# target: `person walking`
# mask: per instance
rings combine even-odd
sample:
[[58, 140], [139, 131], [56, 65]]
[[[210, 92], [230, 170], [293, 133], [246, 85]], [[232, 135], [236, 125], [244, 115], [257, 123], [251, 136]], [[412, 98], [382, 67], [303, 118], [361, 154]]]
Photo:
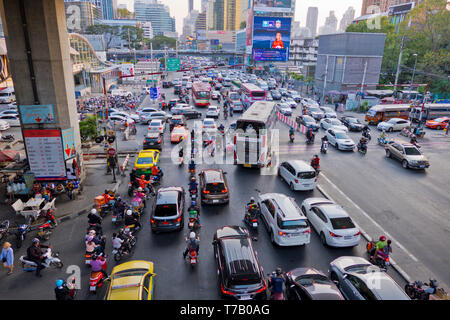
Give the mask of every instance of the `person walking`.
[[3, 263], [3, 266], [9, 270], [7, 274], [7, 275], [11, 275], [13, 271], [14, 265], [14, 255], [12, 247], [11, 249], [11, 245], [9, 242], [5, 242], [3, 246], [3, 248], [0, 257]]

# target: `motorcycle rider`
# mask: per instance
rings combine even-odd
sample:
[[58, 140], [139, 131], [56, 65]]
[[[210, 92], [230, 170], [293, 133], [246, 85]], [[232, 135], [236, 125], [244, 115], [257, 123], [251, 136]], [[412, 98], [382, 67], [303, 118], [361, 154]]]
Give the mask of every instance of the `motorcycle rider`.
[[326, 141], [328, 144], [328, 139], [326, 135], [324, 135], [321, 139], [322, 144], [321, 145], [321, 151], [324, 150], [324, 147]]
[[106, 263], [106, 259], [105, 259], [101, 256], [96, 255], [98, 254], [94, 254], [90, 262], [92, 272], [100, 272], [104, 275], [104, 279], [106, 279], [108, 278], [108, 274], [107, 273], [103, 268], [103, 267]]
[[179, 153], [179, 161], [182, 162], [183, 162], [184, 154], [184, 149], [182, 148], [180, 148]]
[[269, 280], [269, 284], [271, 287], [271, 291], [273, 300], [284, 300], [284, 292], [283, 287], [285, 283], [285, 279], [283, 275], [282, 269], [278, 267], [275, 272], [275, 275], [270, 276]]
[[366, 138], [367, 138], [370, 131], [370, 129], [368, 125], [366, 123], [362, 130], [362, 136]]
[[101, 222], [102, 224], [102, 219], [101, 217], [97, 215], [97, 211], [95, 208], [91, 210], [89, 215], [87, 216], [88, 218], [88, 224], [95, 227], [95, 229], [97, 234], [102, 234], [102, 229]]
[[113, 233], [112, 242], [113, 251], [114, 249], [119, 250], [122, 246], [125, 241], [125, 240], [119, 237], [117, 233]]
[[295, 132], [293, 127], [290, 127], [289, 132], [289, 136], [290, 140], [292, 135], [293, 137]]
[[194, 250], [195, 250], [197, 255], [198, 255], [199, 249], [199, 240], [196, 236], [195, 232], [190, 232], [189, 237], [189, 239], [187, 239], [187, 246], [183, 254], [183, 258], [185, 259], [189, 251]]
[[220, 131], [223, 135], [224, 133], [225, 128], [223, 124], [220, 124], [218, 128], [219, 132]]
[[256, 218], [259, 212], [258, 204], [255, 201], [254, 197], [251, 197], [249, 203], [247, 203], [246, 208], [246, 213], [245, 218], [248, 220]]
[[320, 166], [320, 159], [318, 155], [316, 155], [318, 154], [314, 155], [312, 159], [310, 164], [311, 166], [312, 167], [317, 171]]
[[376, 244], [374, 248], [372, 249], [370, 253], [370, 257], [371, 259], [375, 259], [379, 250], [383, 250], [386, 245], [387, 247], [387, 243], [386, 238], [383, 234], [382, 236], [380, 236], [379, 240]]
[[122, 245], [124, 254], [131, 252], [131, 244], [130, 246], [131, 235], [127, 234], [124, 229], [125, 228], [121, 228], [119, 231], [118, 237], [124, 241]]
[[71, 284], [66, 283], [63, 279], [58, 279], [56, 282], [56, 286], [54, 290], [56, 299], [61, 301], [72, 300], [74, 299], [73, 292], [75, 280], [75, 278], [74, 278]]
[[147, 185], [150, 185], [151, 188], [151, 181], [149, 180], [145, 180], [145, 175], [141, 175], [141, 178], [136, 178], [137, 182], [138, 180], [139, 186], [147, 195], [149, 195], [150, 191]]
[[45, 268], [42, 264], [42, 260], [46, 259], [43, 255], [43, 254], [41, 249], [46, 248], [51, 248], [51, 246], [47, 246], [40, 244], [40, 242], [38, 238], [34, 238], [32, 242], [32, 244], [27, 250], [27, 260], [33, 261], [37, 264], [36, 271], [36, 275], [37, 277], [41, 277], [40, 271]]
[[359, 146], [361, 150], [366, 151], [367, 151], [367, 141], [365, 137], [361, 137], [360, 141], [359, 142]]
[[190, 182], [189, 183], [189, 192], [193, 191], [197, 192], [198, 183], [196, 182], [196, 178], [194, 177], [192, 177]]
[[190, 173], [194, 173], [195, 175], [196, 165], [194, 159], [191, 159], [190, 163], [189, 164], [188, 169]]
[[306, 135], [308, 142], [313, 142], [314, 140], [314, 134], [312, 128], [308, 128], [308, 131], [307, 129]]
[[133, 211], [129, 209], [129, 210], [126, 211], [125, 222], [125, 226], [129, 226], [134, 224], [136, 229], [136, 227], [142, 228], [141, 227], [141, 225], [137, 217], [133, 215]]
[[383, 130], [380, 136], [380, 139], [384, 142], [386, 142], [386, 132], [387, 131]]
[[152, 176], [155, 176], [155, 179], [159, 181], [161, 178], [162, 174], [163, 174], [161, 169], [155, 165], [153, 165], [151, 171]]
[[196, 214], [199, 227], [201, 227], [200, 220], [200, 207], [196, 205], [196, 202], [194, 201], [192, 201], [190, 207], [189, 205], [188, 212], [190, 216], [192, 211], [192, 214], [195, 210]]

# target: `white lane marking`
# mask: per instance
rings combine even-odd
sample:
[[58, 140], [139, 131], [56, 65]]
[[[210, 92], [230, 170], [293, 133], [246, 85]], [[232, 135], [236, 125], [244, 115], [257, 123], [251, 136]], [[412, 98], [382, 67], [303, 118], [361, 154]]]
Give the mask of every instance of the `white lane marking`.
[[354, 206], [368, 219], [376, 226], [389, 238], [401, 249], [412, 259], [416, 262], [420, 261], [406, 249], [401, 243], [396, 240], [388, 233], [374, 220], [362, 209], [352, 200], [345, 194], [332, 182], [322, 173], [319, 175], [321, 176], [335, 189], [348, 201]]

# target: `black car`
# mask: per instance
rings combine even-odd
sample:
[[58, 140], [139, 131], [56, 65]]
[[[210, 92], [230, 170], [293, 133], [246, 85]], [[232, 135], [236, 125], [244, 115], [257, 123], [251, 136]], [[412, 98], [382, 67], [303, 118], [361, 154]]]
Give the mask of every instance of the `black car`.
[[276, 90], [274, 90], [270, 91], [271, 94], [273, 99], [276, 100], [281, 100], [282, 98], [282, 96], [280, 92]]
[[143, 142], [143, 148], [144, 150], [149, 149], [156, 149], [161, 151], [162, 150], [163, 142], [164, 142], [163, 135], [158, 132], [150, 132], [152, 133], [148, 133]]
[[225, 226], [216, 230], [213, 241], [214, 253], [216, 259], [218, 278], [218, 283], [220, 294], [223, 298], [228, 298], [241, 300], [256, 299], [267, 299], [267, 283], [264, 277], [263, 271], [259, 263], [256, 251], [253, 248], [252, 242], [247, 229], [239, 226]]
[[359, 121], [360, 120], [356, 118], [351, 116], [344, 116], [340, 118], [340, 121], [351, 131], [362, 131], [363, 127], [364, 129], [364, 124]]
[[172, 86], [172, 82], [170, 81], [163, 81], [162, 83], [162, 87], [165, 88], [170, 88]]
[[174, 94], [178, 94], [181, 93], [182, 85], [175, 85], [174, 88]]
[[300, 125], [307, 126], [305, 127], [310, 128], [314, 131], [318, 131], [320, 126], [319, 126], [315, 120], [315, 119], [310, 116], [306, 115], [301, 115], [296, 117], [296, 122]]
[[182, 115], [187, 119], [198, 119], [202, 118], [202, 113], [192, 108], [182, 109]]
[[286, 280], [287, 296], [289, 300], [345, 300], [343, 296], [340, 292], [335, 283], [328, 279], [326, 275], [316, 269], [310, 268], [297, 268], [286, 273]]
[[161, 188], [157, 191], [156, 198], [153, 205], [150, 222], [152, 232], [176, 231], [175, 230], [181, 231], [184, 227], [184, 212], [185, 192], [183, 188], [173, 186], [171, 187], [167, 187]]

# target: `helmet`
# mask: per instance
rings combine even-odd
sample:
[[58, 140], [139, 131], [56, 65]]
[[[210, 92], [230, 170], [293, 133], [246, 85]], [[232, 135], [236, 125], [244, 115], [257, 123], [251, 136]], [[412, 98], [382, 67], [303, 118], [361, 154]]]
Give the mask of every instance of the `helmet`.
[[433, 279], [430, 279], [430, 286], [436, 288], [438, 287], [438, 283], [437, 280]]
[[87, 239], [88, 242], [91, 242], [94, 238], [91, 234]]
[[384, 236], [380, 236], [379, 240], [381, 241], [385, 241], [386, 239], [386, 237]]
[[56, 282], [56, 287], [60, 287], [64, 284], [64, 280], [60, 279], [59, 278]]
[[96, 214], [97, 212], [97, 210], [96, 209], [92, 209], [90, 213], [92, 214]]
[[118, 195], [116, 199], [118, 200], [116, 201], [121, 201], [121, 197], [119, 196]]
[[138, 190], [140, 192], [144, 191], [143, 190], [142, 187], [139, 187]]
[[141, 179], [145, 179], [145, 175], [141, 175]]
[[95, 230], [90, 230], [89, 233], [90, 236], [95, 236], [96, 232]]
[[196, 180], [195, 176], [194, 178], [193, 176], [191, 179], [192, 182], [195, 182]]
[[194, 240], [196, 236], [195, 232], [190, 232], [189, 237], [191, 240]]
[[33, 242], [33, 245], [35, 243], [39, 243], [41, 241], [37, 238], [34, 238], [32, 242]]
[[275, 269], [277, 270], [275, 271], [277, 275], [281, 275], [282, 273], [282, 269], [279, 267]]
[[254, 197], [251, 197], [250, 199], [250, 203], [251, 201], [252, 203], [256, 201], [255, 200]]
[[316, 158], [319, 156], [317, 154], [313, 156]]
[[132, 216], [132, 210], [127, 210], [126, 213], [126, 215], [130, 216], [131, 214]]
[[195, 201], [192, 201], [191, 204], [193, 207], [195, 205]]

